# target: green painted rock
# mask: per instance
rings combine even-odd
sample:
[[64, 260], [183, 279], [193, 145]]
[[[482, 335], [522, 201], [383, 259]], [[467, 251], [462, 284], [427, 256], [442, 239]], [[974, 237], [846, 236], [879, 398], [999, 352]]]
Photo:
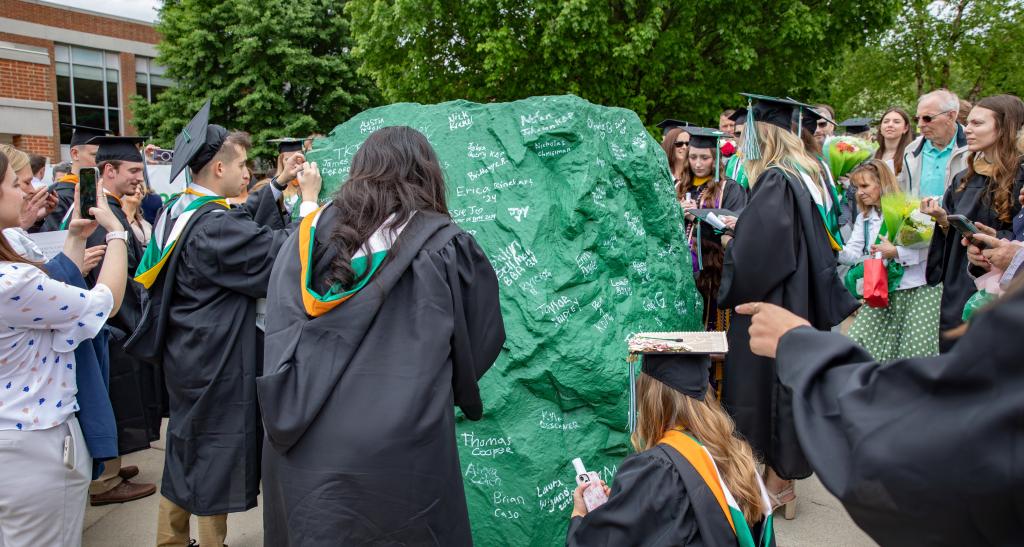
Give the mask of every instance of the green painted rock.
[[384, 126], [408, 125], [424, 133], [436, 150], [446, 176], [449, 209], [455, 221], [474, 236], [489, 257], [498, 276], [507, 341], [498, 361], [481, 381], [485, 412], [481, 422], [459, 419], [457, 439], [474, 537], [478, 546], [563, 544], [575, 485], [571, 458], [578, 457], [609, 482], [622, 458], [630, 452], [627, 419], [629, 395], [626, 341], [635, 331], [701, 330], [702, 305], [693, 283], [689, 254], [682, 231], [682, 219], [663, 152], [632, 111], [595, 105], [574, 96], [535, 97], [511, 103], [481, 104], [458, 101], [436, 105], [396, 104], [363, 112], [316, 141], [308, 159], [318, 162], [324, 177], [324, 199], [344, 182], [353, 155], [370, 133]]

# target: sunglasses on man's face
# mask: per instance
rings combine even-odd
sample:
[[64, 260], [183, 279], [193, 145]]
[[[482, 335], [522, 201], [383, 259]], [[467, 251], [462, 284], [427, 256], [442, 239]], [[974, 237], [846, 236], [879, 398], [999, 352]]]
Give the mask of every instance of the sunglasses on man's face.
[[675, 148], [679, 148], [688, 147], [689, 145], [689, 141], [675, 141], [674, 144]]
[[952, 110], [947, 110], [938, 113], [934, 115], [930, 115], [916, 116], [913, 118], [915, 122], [919, 124], [922, 122], [927, 123], [931, 123], [939, 117], [947, 113], [952, 112]]

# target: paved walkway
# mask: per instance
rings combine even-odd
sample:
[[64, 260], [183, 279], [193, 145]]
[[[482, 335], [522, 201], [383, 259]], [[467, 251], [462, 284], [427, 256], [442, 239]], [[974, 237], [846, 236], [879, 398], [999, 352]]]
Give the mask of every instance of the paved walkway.
[[[828, 493], [814, 477], [798, 483], [798, 515], [794, 521], [786, 521], [778, 515], [775, 526], [779, 547], [873, 547], [877, 545], [857, 528], [837, 500]], [[88, 508], [85, 519], [84, 547], [145, 547], [154, 545], [158, 494], [144, 499], [124, 504]], [[245, 513], [230, 515], [228, 521], [229, 533], [226, 542], [230, 547], [258, 547], [263, 545], [261, 508], [258, 507]], [[141, 470], [138, 481], [159, 483], [162, 471], [163, 456], [162, 443], [154, 443], [154, 448], [124, 457], [125, 465], [139, 465]], [[193, 518], [192, 529], [197, 529]]]

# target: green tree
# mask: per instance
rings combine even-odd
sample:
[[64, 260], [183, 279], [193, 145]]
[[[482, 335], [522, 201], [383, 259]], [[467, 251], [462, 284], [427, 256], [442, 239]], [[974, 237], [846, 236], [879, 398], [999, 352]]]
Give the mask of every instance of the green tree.
[[361, 72], [374, 78], [387, 100], [433, 102], [461, 98], [477, 101], [512, 100], [534, 95], [572, 93], [596, 103], [633, 109], [648, 123], [670, 116], [712, 124], [721, 108], [741, 105], [740, 90], [802, 97], [818, 86], [822, 73], [852, 47], [865, 41], [871, 30], [885, 26], [896, 12], [896, 0], [863, 0], [855, 3], [818, 0], [779, 2], [769, 0], [684, 2], [675, 0], [349, 0], [345, 11], [351, 15], [356, 47], [353, 53], [363, 61]]
[[284, 136], [303, 137], [315, 132], [325, 132], [366, 108], [377, 104], [379, 95], [370, 80], [356, 73], [357, 64], [350, 56], [351, 41], [348, 20], [342, 13], [343, 3], [332, 0], [166, 0], [160, 12], [157, 30], [162, 34], [157, 61], [167, 68], [167, 74], [177, 84], [160, 95], [158, 101], [150, 105], [138, 96], [133, 103], [136, 124], [141, 134], [152, 134], [165, 146], [172, 144], [173, 139], [207, 98], [212, 100], [212, 119], [219, 124], [253, 133], [254, 152], [267, 158], [277, 152], [264, 140]]
[[1024, 94], [1024, 43], [1019, 36], [1024, 24], [1024, 3], [1020, 0], [910, 0], [904, 4], [892, 28], [872, 37], [865, 47], [849, 53], [843, 63], [834, 69], [831, 76], [830, 97], [842, 112], [852, 115], [877, 115], [892, 104], [913, 108], [917, 97], [930, 90], [945, 87], [973, 102], [984, 96], [1000, 93]]

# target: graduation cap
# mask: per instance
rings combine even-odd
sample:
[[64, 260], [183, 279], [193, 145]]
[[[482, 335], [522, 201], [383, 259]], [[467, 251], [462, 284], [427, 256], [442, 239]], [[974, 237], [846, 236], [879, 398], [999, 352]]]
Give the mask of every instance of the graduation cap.
[[690, 141], [690, 149], [715, 149], [715, 165], [714, 180], [718, 180], [720, 174], [721, 152], [719, 145], [719, 140], [730, 135], [720, 130], [708, 128], [690, 126], [685, 131], [691, 136]]
[[709, 149], [718, 148], [718, 140], [729, 136], [725, 132], [715, 129], [700, 127], [691, 127], [687, 127], [687, 133], [691, 136], [690, 145], [691, 148]]
[[855, 134], [870, 131], [870, 125], [872, 121], [870, 118], [850, 118], [838, 124], [838, 125], [845, 128], [848, 134]]
[[731, 120], [737, 125], [745, 125], [748, 114], [747, 108], [743, 107], [735, 110], [734, 113], [727, 118]]
[[636, 334], [629, 342], [630, 361], [630, 427], [632, 431], [635, 427], [636, 407], [635, 379], [636, 373], [635, 363], [638, 357], [641, 362], [640, 371], [685, 395], [700, 400], [705, 400], [710, 381], [711, 355], [728, 353], [728, 346], [724, 333], [653, 332]]
[[83, 145], [95, 137], [106, 136], [112, 132], [106, 129], [98, 128], [67, 123], [60, 123], [61, 126], [70, 128], [73, 130], [70, 142], [71, 147]]
[[703, 400], [706, 395], [710, 379], [711, 356], [707, 354], [673, 354], [650, 353], [642, 355], [641, 371], [677, 391], [695, 399]]
[[114, 161], [143, 162], [143, 157], [137, 145], [147, 140], [142, 137], [118, 136], [99, 136], [91, 139], [85, 144], [95, 145], [99, 146], [96, 156], [96, 162], [97, 164], [109, 161]]
[[662, 129], [662, 134], [663, 136], [670, 130], [675, 127], [689, 127], [691, 126], [690, 122], [671, 119], [667, 119], [658, 123], [656, 127]]
[[227, 130], [222, 126], [214, 124], [209, 124], [209, 117], [211, 102], [209, 98], [199, 111], [176, 138], [170, 176], [172, 182], [187, 165], [194, 172], [198, 172], [216, 155], [228, 134]]
[[302, 151], [306, 139], [301, 139], [288, 137], [282, 138], [270, 139], [266, 142], [277, 143], [279, 153], [297, 152]]
[[[755, 121], [767, 123], [792, 132], [793, 123], [796, 119], [798, 135], [802, 132], [804, 113], [814, 110], [813, 106], [788, 98], [781, 98], [749, 93], [740, 93], [748, 99], [748, 117], [752, 116]], [[746, 160], [756, 160], [761, 158], [760, 143], [755, 124], [748, 124], [742, 150]]]

